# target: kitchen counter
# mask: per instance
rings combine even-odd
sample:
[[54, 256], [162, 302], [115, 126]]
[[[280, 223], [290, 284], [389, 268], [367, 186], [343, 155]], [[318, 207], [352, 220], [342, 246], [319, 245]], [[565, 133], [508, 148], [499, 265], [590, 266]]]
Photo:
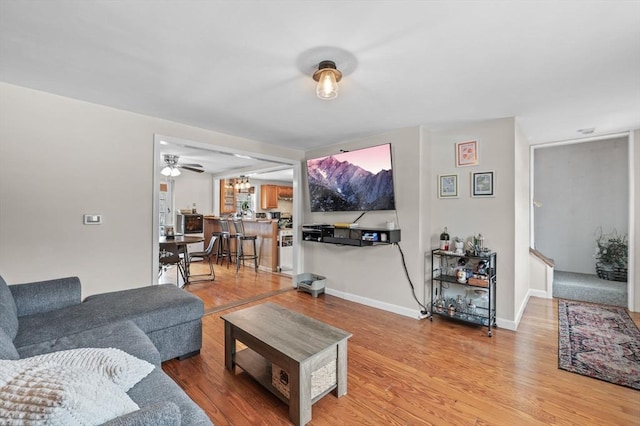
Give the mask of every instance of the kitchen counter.
[[[273, 272], [277, 271], [278, 263], [277, 239], [278, 227], [278, 221], [266, 219], [243, 219], [245, 231], [248, 235], [258, 235], [256, 244], [259, 258], [259, 268]], [[220, 232], [220, 217], [204, 215], [204, 229], [205, 239], [204, 246], [207, 247], [210, 239], [213, 232]], [[231, 228], [233, 231], [233, 224], [231, 223]], [[231, 244], [235, 244], [234, 240]]]

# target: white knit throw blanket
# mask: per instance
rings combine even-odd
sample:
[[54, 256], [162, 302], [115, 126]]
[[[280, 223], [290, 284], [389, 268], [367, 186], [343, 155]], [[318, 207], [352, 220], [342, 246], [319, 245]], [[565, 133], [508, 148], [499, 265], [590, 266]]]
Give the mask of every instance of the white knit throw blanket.
[[84, 348], [57, 352], [19, 360], [0, 360], [0, 425], [97, 425], [124, 414], [134, 411], [140, 408], [125, 393], [154, 369], [153, 365], [114, 348]]

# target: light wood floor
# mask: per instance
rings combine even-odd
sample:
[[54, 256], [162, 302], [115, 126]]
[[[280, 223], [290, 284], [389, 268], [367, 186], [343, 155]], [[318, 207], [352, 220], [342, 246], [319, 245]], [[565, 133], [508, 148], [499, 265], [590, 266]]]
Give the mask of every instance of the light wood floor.
[[[189, 285], [185, 289], [203, 298], [208, 313], [203, 319], [203, 347], [200, 355], [183, 361], [172, 360], [163, 364], [163, 368], [206, 412], [216, 425], [288, 425], [288, 407], [238, 369], [235, 376], [224, 369], [222, 314], [268, 300], [353, 333], [348, 345], [348, 394], [338, 400], [330, 393], [312, 407], [312, 425], [640, 425], [640, 392], [558, 369], [557, 301], [531, 298], [517, 332], [497, 329], [492, 338], [487, 337], [486, 330], [437, 318], [421, 321], [382, 311], [326, 295], [314, 299], [309, 294], [286, 290], [291, 286], [290, 278], [245, 268], [239, 276], [218, 267], [216, 282]], [[243, 297], [251, 298], [251, 303], [236, 306]], [[640, 314], [632, 313], [635, 322], [640, 323]], [[272, 294], [268, 298], [258, 299], [260, 293]]]

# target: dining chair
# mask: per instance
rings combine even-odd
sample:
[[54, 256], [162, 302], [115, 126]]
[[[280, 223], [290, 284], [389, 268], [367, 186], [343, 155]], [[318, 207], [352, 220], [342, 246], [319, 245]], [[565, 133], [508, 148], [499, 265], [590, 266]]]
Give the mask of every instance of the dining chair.
[[160, 243], [159, 260], [161, 267], [167, 267], [175, 265], [176, 267], [176, 286], [180, 287], [180, 282], [179, 278], [182, 274], [183, 283], [187, 282], [184, 268], [183, 261], [180, 256], [178, 246], [175, 242], [167, 242], [165, 243]]
[[[238, 273], [241, 261], [244, 267], [244, 260], [254, 260], [254, 268], [257, 273], [258, 269], [258, 257], [256, 243], [257, 239], [257, 235], [250, 235], [246, 234], [242, 219], [235, 219], [233, 222], [236, 233], [237, 248], [236, 249], [236, 273]], [[248, 241], [252, 242], [253, 250], [250, 254], [245, 252], [244, 247], [244, 243]]]
[[212, 234], [211, 238], [207, 247], [204, 251], [196, 252], [189, 253], [189, 262], [192, 262], [194, 258], [199, 258], [208, 261], [210, 272], [209, 274], [193, 274], [189, 277], [202, 277], [209, 276], [213, 278], [209, 279], [203, 279], [194, 281], [189, 278], [189, 282], [194, 282], [211, 281], [215, 280], [215, 271], [214, 271], [212, 259], [214, 255], [214, 248], [215, 244], [218, 239], [216, 235]]

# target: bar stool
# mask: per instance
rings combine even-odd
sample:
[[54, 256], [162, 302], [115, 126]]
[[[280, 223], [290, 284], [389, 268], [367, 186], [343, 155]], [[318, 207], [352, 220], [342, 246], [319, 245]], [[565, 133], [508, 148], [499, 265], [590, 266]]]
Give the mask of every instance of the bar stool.
[[[244, 260], [254, 260], [254, 268], [257, 273], [258, 269], [258, 257], [256, 243], [257, 235], [247, 235], [245, 231], [242, 219], [237, 219], [233, 222], [236, 233], [237, 248], [236, 249], [237, 253], [236, 270], [237, 274], [239, 271], [241, 260], [244, 267]], [[245, 253], [244, 246], [244, 241], [251, 241], [253, 245], [253, 252], [250, 254]]]
[[220, 231], [213, 231], [212, 233], [212, 237], [215, 237], [217, 242], [214, 247], [212, 256], [213, 255], [215, 258], [215, 263], [218, 264], [218, 259], [222, 257], [222, 232]]
[[[222, 259], [221, 264], [224, 264], [224, 260], [227, 259], [227, 268], [232, 261], [232, 257], [237, 254], [237, 246], [235, 251], [233, 251], [231, 240], [235, 240], [237, 236], [236, 233], [231, 233], [229, 224], [229, 220], [221, 218], [220, 221], [221, 232], [220, 235], [219, 254]], [[217, 262], [218, 255], [216, 255], [216, 264]]]

